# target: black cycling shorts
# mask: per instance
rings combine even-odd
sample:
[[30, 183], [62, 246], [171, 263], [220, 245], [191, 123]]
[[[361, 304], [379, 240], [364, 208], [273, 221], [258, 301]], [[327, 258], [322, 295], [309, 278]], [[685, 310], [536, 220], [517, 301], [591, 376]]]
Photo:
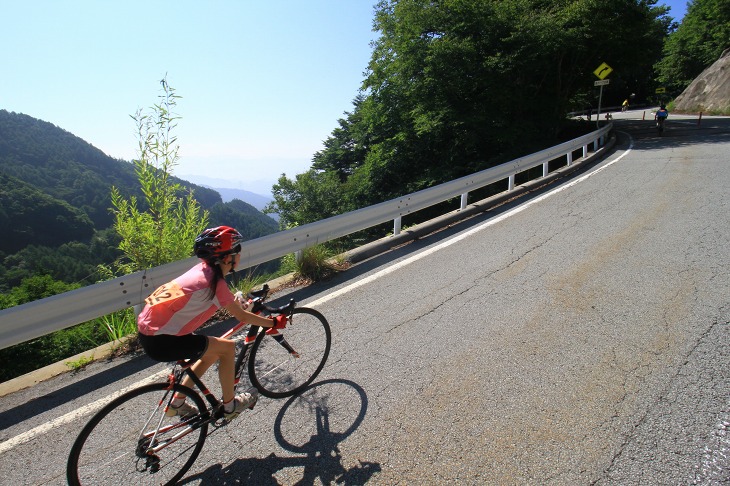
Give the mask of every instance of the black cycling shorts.
[[176, 361], [186, 359], [197, 360], [206, 352], [208, 345], [208, 339], [205, 335], [189, 334], [180, 336], [170, 335], [164, 335], [148, 336], [138, 332], [139, 341], [148, 356], [155, 360], [165, 362]]

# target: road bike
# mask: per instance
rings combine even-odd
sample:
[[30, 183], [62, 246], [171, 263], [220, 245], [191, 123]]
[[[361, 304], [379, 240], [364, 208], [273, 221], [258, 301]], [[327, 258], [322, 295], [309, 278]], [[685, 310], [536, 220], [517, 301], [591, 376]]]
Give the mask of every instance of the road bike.
[[[70, 485], [172, 485], [182, 478], [200, 454], [210, 426], [215, 429], [227, 425], [221, 402], [190, 369], [194, 362], [186, 360], [176, 363], [165, 382], [141, 386], [118, 396], [96, 413], [80, 432], [71, 449], [67, 465], [67, 479]], [[250, 384], [262, 395], [273, 399], [292, 396], [306, 389], [320, 373], [329, 355], [331, 344], [331, 329], [325, 317], [314, 309], [297, 306], [293, 300], [283, 307], [273, 308], [264, 303], [269, 291], [267, 284], [262, 289], [248, 294], [249, 308], [253, 313], [267, 315], [286, 315], [289, 321], [285, 329], [263, 328], [251, 325], [243, 338], [237, 340], [237, 356], [235, 364], [236, 390], [249, 387], [244, 373], [247, 369]], [[174, 394], [185, 396], [188, 402], [196, 407], [198, 412], [184, 417], [168, 417], [166, 413]], [[248, 324], [239, 322], [220, 337], [231, 338]], [[181, 383], [184, 376], [190, 376], [198, 391]]]

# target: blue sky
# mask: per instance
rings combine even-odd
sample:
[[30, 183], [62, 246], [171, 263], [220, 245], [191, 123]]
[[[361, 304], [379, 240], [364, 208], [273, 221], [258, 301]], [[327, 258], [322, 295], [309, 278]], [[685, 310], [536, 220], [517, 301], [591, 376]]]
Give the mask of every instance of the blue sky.
[[[213, 0], [209, 1], [93, 0], [0, 0], [2, 19], [0, 45], [4, 46], [0, 82], [0, 108], [48, 121], [80, 137], [112, 157], [131, 161], [138, 154], [134, 121], [129, 116], [158, 102], [159, 82], [164, 76], [181, 97], [176, 108], [181, 118], [176, 129], [181, 159], [174, 175], [207, 176], [231, 181], [226, 187], [236, 187], [267, 195], [281, 172], [291, 177], [308, 169], [315, 154], [346, 111], [350, 111], [371, 55], [373, 7], [377, 0]], [[686, 0], [659, 1], [673, 8], [669, 14], [679, 21], [686, 11]]]

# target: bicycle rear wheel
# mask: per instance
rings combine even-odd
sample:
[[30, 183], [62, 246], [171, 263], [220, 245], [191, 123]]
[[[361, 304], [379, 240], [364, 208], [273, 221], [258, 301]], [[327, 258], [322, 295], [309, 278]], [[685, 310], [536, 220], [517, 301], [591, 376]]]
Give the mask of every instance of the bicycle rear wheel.
[[[70, 485], [171, 485], [184, 475], [199, 455], [207, 435], [208, 423], [198, 414], [184, 420], [164, 416], [172, 392], [167, 383], [155, 383], [135, 389], [116, 398], [97, 413], [82, 430], [72, 447], [67, 464], [67, 478]], [[206, 410], [205, 402], [194, 390], [180, 385], [174, 385], [174, 391], [187, 397], [188, 403], [202, 411]]]
[[322, 369], [329, 355], [331, 343], [331, 332], [329, 324], [322, 314], [315, 310], [302, 307], [293, 309], [290, 323], [285, 329], [260, 332], [251, 349], [248, 366], [251, 382], [263, 395], [272, 398], [281, 398], [291, 396], [302, 391], [315, 379]]

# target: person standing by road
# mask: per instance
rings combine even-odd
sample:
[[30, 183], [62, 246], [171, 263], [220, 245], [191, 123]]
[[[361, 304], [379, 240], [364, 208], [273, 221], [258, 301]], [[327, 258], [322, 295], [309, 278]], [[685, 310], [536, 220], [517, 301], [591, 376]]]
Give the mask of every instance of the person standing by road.
[[[194, 253], [202, 261], [184, 274], [154, 291], [145, 301], [146, 305], [138, 317], [138, 335], [140, 343], [147, 354], [157, 361], [197, 360], [191, 369], [199, 377], [213, 364], [219, 361], [219, 375], [225, 419], [231, 421], [247, 408], [252, 408], [257, 400], [257, 394], [245, 393], [234, 396], [235, 343], [231, 340], [194, 333], [220, 308], [224, 308], [237, 319], [255, 326], [282, 329], [287, 323], [287, 317], [282, 315], [271, 318], [265, 318], [246, 311], [242, 303], [238, 302], [225, 281], [225, 276], [234, 271], [239, 263], [243, 236], [232, 227], [221, 226], [204, 230], [194, 241]], [[197, 412], [195, 407], [185, 402], [185, 397], [175, 396], [166, 414], [170, 416], [186, 416]], [[190, 387], [192, 380], [187, 375], [181, 384]]]

